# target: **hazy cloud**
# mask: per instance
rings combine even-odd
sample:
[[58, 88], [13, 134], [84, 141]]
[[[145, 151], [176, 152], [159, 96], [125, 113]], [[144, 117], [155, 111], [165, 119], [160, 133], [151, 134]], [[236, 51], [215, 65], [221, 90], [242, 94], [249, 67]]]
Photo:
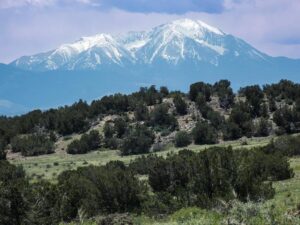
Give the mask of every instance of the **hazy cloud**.
[[0, 0], [0, 8], [9, 8], [25, 6], [47, 6], [55, 4], [59, 6], [72, 5], [78, 3], [84, 4], [93, 7], [97, 7], [101, 10], [114, 9], [119, 9], [131, 12], [154, 13], [159, 13], [182, 14], [188, 12], [198, 12], [219, 13], [224, 10], [224, 0]]
[[1, 0], [0, 3], [0, 8], [4, 9], [7, 8], [23, 7], [26, 6], [47, 6], [52, 5], [57, 1], [55, 0]]
[[0, 99], [0, 107], [2, 107], [9, 108], [13, 106], [13, 103], [11, 101], [3, 99]]
[[182, 14], [188, 12], [198, 12], [219, 13], [224, 10], [224, 0], [94, 0], [90, 3], [98, 3], [100, 7], [105, 8], [115, 8], [131, 12], [151, 13], [155, 12], [156, 13]]

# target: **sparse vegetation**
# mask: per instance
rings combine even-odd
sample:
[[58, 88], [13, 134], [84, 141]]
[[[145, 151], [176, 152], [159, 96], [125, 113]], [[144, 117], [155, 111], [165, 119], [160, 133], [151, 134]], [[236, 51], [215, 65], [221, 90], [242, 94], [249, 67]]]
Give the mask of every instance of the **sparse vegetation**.
[[[22, 116], [9, 118], [0, 117], [0, 224], [18, 224], [55, 225], [61, 222], [87, 224], [106, 224], [118, 222], [137, 224], [268, 224], [290, 225], [298, 224], [299, 202], [299, 136], [290, 134], [300, 132], [300, 85], [285, 80], [273, 85], [244, 87], [234, 95], [229, 81], [223, 80], [212, 85], [201, 82], [190, 85], [190, 93], [171, 92], [165, 87], [158, 89], [154, 86], [142, 88], [137, 92], [130, 95], [117, 94], [112, 96], [106, 96], [90, 104], [80, 101], [71, 106], [43, 112], [37, 110]], [[9, 162], [5, 160], [7, 150]], [[39, 156], [37, 155], [55, 153], [50, 155]], [[183, 147], [192, 150], [182, 150]], [[24, 169], [16, 165], [23, 165]]]

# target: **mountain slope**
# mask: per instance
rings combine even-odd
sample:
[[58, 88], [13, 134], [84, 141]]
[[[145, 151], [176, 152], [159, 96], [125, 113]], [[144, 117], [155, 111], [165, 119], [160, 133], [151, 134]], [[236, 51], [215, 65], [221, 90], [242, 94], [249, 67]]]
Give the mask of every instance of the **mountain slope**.
[[[189, 84], [197, 81], [214, 82], [221, 79], [231, 79], [234, 88], [256, 83], [260, 84], [276, 82], [283, 78], [300, 82], [300, 61], [283, 57], [271, 57], [256, 49], [244, 41], [207, 24], [203, 22], [185, 19], [158, 26], [148, 31], [132, 32], [120, 35], [99, 34], [91, 37], [84, 37], [74, 43], [61, 45], [57, 49], [31, 56], [25, 56], [15, 60], [10, 65], [0, 66], [0, 98], [21, 106], [25, 109], [43, 108], [44, 109], [73, 102], [79, 99], [90, 100], [109, 94], [120, 92], [131, 92], [137, 90], [140, 86], [159, 85], [164, 85], [171, 88], [185, 91]], [[12, 113], [21, 113], [25, 111], [11, 110]], [[7, 110], [2, 110], [0, 104], [0, 113], [6, 114]]]
[[52, 51], [31, 56], [22, 57], [12, 62], [12, 65], [24, 69], [36, 71], [59, 70], [74, 70], [78, 69], [91, 70], [100, 70], [108, 65], [113, 66], [131, 66], [147, 64], [165, 63], [174, 65], [185, 62], [191, 61], [195, 64], [202, 63], [206, 63], [218, 66], [222, 59], [230, 57], [234, 59], [241, 58], [257, 61], [267, 61], [271, 58], [258, 51], [243, 41], [225, 33], [200, 21], [195, 21], [187, 19], [173, 21], [174, 22], [156, 27], [147, 32], [133, 32], [120, 36], [113, 36], [105, 34], [101, 34], [90, 37], [85, 37], [71, 44], [65, 44]]

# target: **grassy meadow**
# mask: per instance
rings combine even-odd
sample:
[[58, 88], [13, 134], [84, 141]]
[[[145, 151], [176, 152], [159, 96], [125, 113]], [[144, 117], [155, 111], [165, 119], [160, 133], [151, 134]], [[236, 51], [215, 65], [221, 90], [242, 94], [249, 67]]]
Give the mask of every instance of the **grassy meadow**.
[[[251, 203], [232, 202], [230, 206], [223, 205], [221, 210], [205, 210], [197, 208], [184, 208], [168, 216], [161, 218], [151, 218], [144, 215], [130, 215], [135, 225], [223, 225], [236, 225], [240, 224], [251, 225], [293, 225], [300, 224], [300, 216], [294, 215], [300, 211], [300, 157], [295, 157], [290, 159], [290, 164], [295, 174], [293, 178], [273, 183], [276, 193], [273, 199], [262, 203]], [[102, 165], [113, 160], [119, 160], [127, 163], [139, 156], [121, 156], [119, 150], [100, 149], [89, 153], [81, 155], [70, 155], [63, 151], [57, 151], [53, 154], [34, 157], [19, 157], [9, 161], [15, 164], [23, 166], [27, 174], [33, 181], [41, 178], [50, 180], [55, 182], [55, 177], [64, 170], [71, 169], [76, 169], [77, 167], [91, 165]], [[200, 151], [206, 148], [214, 146], [232, 146], [233, 149], [242, 148], [246, 149], [266, 145], [275, 137], [268, 137], [266, 138], [255, 138], [243, 139], [243, 141], [229, 141], [214, 145], [191, 145], [185, 148], [195, 151]], [[159, 155], [165, 156], [170, 153], [175, 153], [183, 149], [181, 148], [176, 148], [172, 145], [168, 145], [163, 151], [155, 153]], [[98, 225], [94, 218], [93, 222], [84, 220], [70, 224], [68, 225]], [[65, 140], [59, 145], [65, 145], [71, 140]]]
[[[138, 157], [134, 155], [128, 156], [121, 156], [120, 151], [116, 150], [112, 150], [102, 149], [85, 154], [79, 155], [71, 155], [61, 150], [67, 148], [65, 147], [71, 140], [63, 140], [58, 143], [60, 150], [57, 150], [54, 154], [37, 156], [31, 157], [18, 157], [10, 160], [11, 163], [18, 165], [22, 165], [26, 172], [28, 176], [34, 180], [41, 178], [47, 179], [51, 179], [55, 178], [58, 174], [65, 170], [74, 169], [78, 167], [90, 165], [103, 165], [110, 161], [119, 160], [124, 162], [125, 164]], [[267, 145], [272, 138], [271, 136], [266, 138], [250, 138], [243, 141], [229, 141], [214, 145], [191, 145], [185, 148], [195, 151], [200, 151], [206, 148], [214, 146], [231, 146], [234, 148], [254, 148], [252, 147]], [[183, 148], [177, 148], [172, 145], [168, 145], [170, 146], [166, 146], [164, 150], [156, 153], [157, 155], [165, 156], [170, 153], [175, 153], [183, 149]], [[76, 136], [71, 139], [75, 139], [79, 137]]]

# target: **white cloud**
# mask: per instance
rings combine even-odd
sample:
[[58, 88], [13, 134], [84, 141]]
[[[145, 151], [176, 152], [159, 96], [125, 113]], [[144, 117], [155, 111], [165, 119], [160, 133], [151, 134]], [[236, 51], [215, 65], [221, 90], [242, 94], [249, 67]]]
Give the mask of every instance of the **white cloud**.
[[258, 49], [274, 56], [285, 56], [297, 58], [300, 58], [300, 27], [298, 21], [300, 21], [300, 0], [226, 0], [225, 5], [227, 9], [224, 13], [216, 15], [205, 14], [205, 13], [192, 14], [193, 17], [202, 19], [207, 21], [207, 22], [219, 27], [226, 32], [242, 38], [253, 45]]
[[57, 1], [55, 0], [1, 0], [0, 3], [0, 8], [4, 9], [7, 8], [12, 8], [26, 6], [37, 6], [39, 7], [44, 6], [48, 6], [53, 4]]

